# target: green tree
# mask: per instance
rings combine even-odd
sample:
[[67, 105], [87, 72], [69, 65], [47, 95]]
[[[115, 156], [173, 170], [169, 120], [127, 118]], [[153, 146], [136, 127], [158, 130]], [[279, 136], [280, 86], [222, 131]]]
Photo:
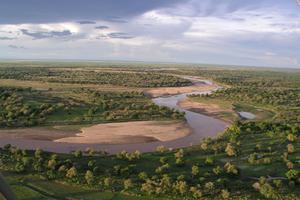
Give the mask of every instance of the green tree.
[[198, 175], [199, 175], [200, 171], [198, 166], [194, 165], [192, 167], [192, 176], [194, 177]]
[[92, 185], [94, 183], [95, 179], [93, 172], [89, 170], [87, 170], [85, 174], [85, 179], [88, 185]]
[[124, 189], [127, 190], [133, 187], [133, 184], [131, 179], [128, 179], [124, 180], [124, 184], [123, 182], [124, 186]]
[[225, 153], [226, 152], [228, 156], [233, 157], [231, 156], [236, 156], [236, 151], [234, 147], [231, 143], [228, 143], [225, 149]]
[[295, 148], [293, 144], [289, 144], [288, 143], [287, 148], [288, 153], [294, 153], [295, 152]]
[[72, 167], [67, 171], [66, 176], [68, 178], [73, 179], [77, 177], [78, 175], [77, 169], [73, 166], [74, 167]]
[[293, 169], [292, 169], [287, 172], [285, 173], [287, 174], [285, 174], [288, 179], [291, 180], [296, 180], [298, 177], [299, 172]]

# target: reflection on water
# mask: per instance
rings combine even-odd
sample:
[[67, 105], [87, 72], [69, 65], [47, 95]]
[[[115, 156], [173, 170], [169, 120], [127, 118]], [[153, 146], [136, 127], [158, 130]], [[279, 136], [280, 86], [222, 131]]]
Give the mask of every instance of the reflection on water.
[[[83, 150], [87, 147], [91, 147], [97, 150], [104, 150], [110, 153], [115, 153], [119, 152], [123, 150], [130, 151], [128, 152], [138, 150], [142, 152], [146, 152], [155, 151], [156, 147], [160, 145], [170, 148], [177, 148], [186, 147], [194, 144], [198, 144], [200, 140], [206, 137], [212, 137], [217, 135], [217, 133], [224, 131], [224, 130], [228, 124], [220, 120], [200, 114], [192, 112], [182, 109], [177, 106], [177, 103], [187, 97], [187, 95], [194, 94], [205, 94], [211, 92], [209, 91], [207, 92], [197, 92], [174, 95], [166, 97], [161, 97], [153, 99], [154, 103], [160, 106], [166, 106], [172, 108], [177, 109], [185, 113], [185, 117], [187, 122], [192, 130], [192, 134], [188, 136], [174, 140], [165, 142], [153, 142], [137, 144], [112, 144], [114, 145], [106, 144], [81, 144], [59, 143], [48, 141], [31, 140], [23, 139], [1, 139], [0, 145], [11, 144], [19, 147], [25, 149], [31, 149], [42, 148], [43, 150], [61, 153], [67, 153], [79, 149]], [[201, 81], [191, 78], [187, 78], [194, 82], [194, 84], [213, 84], [209, 81]]]

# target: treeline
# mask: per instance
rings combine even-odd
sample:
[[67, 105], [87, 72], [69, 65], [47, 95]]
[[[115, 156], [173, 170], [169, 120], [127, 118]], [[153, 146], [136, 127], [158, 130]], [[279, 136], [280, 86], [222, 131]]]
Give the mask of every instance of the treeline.
[[249, 87], [234, 87], [232, 88], [225, 89], [223, 90], [219, 90], [209, 95], [209, 97], [214, 98], [222, 98], [226, 100], [231, 100], [250, 103], [260, 104], [264, 105], [281, 106], [300, 107], [300, 89], [291, 89], [271, 88]]
[[188, 80], [183, 79], [176, 76], [151, 72], [102, 72], [98, 69], [91, 70], [83, 69], [82, 70], [51, 68], [38, 68], [36, 67], [32, 68], [26, 67], [8, 68], [0, 68], [0, 79], [7, 79], [28, 80], [39, 81], [52, 82], [67, 83], [90, 84], [113, 85], [129, 87], [170, 87], [187, 86], [193, 84]]

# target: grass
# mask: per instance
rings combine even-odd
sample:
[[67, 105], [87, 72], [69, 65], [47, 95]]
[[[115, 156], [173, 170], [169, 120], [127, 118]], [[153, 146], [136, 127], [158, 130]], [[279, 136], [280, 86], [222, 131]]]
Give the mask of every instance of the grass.
[[76, 185], [72, 185], [61, 182], [49, 181], [37, 176], [33, 175], [21, 175], [13, 173], [5, 173], [6, 178], [12, 189], [16, 195], [18, 200], [52, 200], [57, 199], [62, 200], [66, 199], [78, 200], [82, 199], [87, 200], [101, 199], [102, 200], [113, 200], [111, 199], [120, 200], [146, 200], [151, 199], [146, 197], [137, 197], [124, 194], [117, 192], [104, 191], [100, 188], [96, 190], [86, 187], [81, 187]]
[[136, 91], [140, 92], [143, 91], [143, 88], [126, 87], [118, 86], [107, 85], [87, 84], [78, 84], [72, 83], [74, 84], [66, 83], [56, 83], [52, 82], [32, 81], [23, 80], [7, 79], [0, 79], [0, 86], [17, 87], [30, 87], [34, 89], [41, 90], [47, 90], [52, 89], [59, 92], [60, 91], [65, 91], [73, 89], [83, 88], [87, 88], [99, 91], [119, 91], [117, 92], [126, 91]]

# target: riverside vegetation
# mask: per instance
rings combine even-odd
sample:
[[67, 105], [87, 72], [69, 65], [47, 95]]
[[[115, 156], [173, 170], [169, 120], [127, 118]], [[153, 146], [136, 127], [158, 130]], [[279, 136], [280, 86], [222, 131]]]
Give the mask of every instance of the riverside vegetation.
[[[192, 75], [211, 79], [226, 87], [210, 95], [200, 96], [191, 96], [192, 100], [198, 101], [210, 99], [214, 100], [227, 101], [232, 104], [247, 104], [253, 108], [270, 110], [275, 114], [263, 120], [237, 120], [224, 132], [213, 138], [208, 138], [189, 148], [172, 150], [159, 145], [156, 152], [142, 154], [138, 151], [129, 153], [124, 151], [114, 155], [108, 155], [104, 152], [89, 148], [84, 151], [78, 151], [68, 154], [55, 154], [38, 149], [34, 151], [22, 150], [8, 144], [0, 149], [0, 167], [11, 186], [20, 199], [292, 199], [300, 199], [300, 152], [299, 99], [300, 73], [296, 71], [288, 72], [284, 71], [249, 69], [206, 68], [186, 66], [183, 68], [176, 66], [162, 68], [157, 72], [157, 66], [147, 67], [130, 66], [121, 68], [126, 74], [135, 73], [156, 73], [160, 76], [181, 75]], [[51, 121], [60, 122], [64, 119], [71, 119], [77, 122], [97, 120], [122, 120], [136, 119], [131, 111], [139, 112], [136, 116], [143, 116], [147, 119], [157, 118], [164, 119], [180, 119], [184, 116], [176, 111], [165, 108], [158, 108], [141, 93], [134, 92], [118, 93], [107, 93], [89, 88], [75, 88], [76, 92], [69, 91], [62, 94], [54, 88], [49, 90], [3, 88], [4, 93], [13, 94], [11, 98], [17, 102], [15, 110], [22, 110], [17, 121], [29, 121], [34, 109], [38, 109], [37, 113], [38, 119], [44, 119], [33, 123], [20, 125], [40, 125]], [[9, 119], [8, 113], [15, 107], [1, 95], [1, 101], [10, 105], [3, 116]], [[33, 102], [23, 94], [28, 92], [31, 98], [35, 93], [42, 99], [33, 98], [39, 103]], [[120, 114], [108, 119], [102, 114], [107, 112]], [[51, 105], [55, 94], [55, 102], [59, 102], [64, 105], [60, 107], [56, 103]], [[84, 109], [72, 115], [72, 109]], [[10, 126], [15, 126], [12, 120], [7, 120]], [[26, 81], [42, 81], [34, 78]], [[42, 107], [46, 100], [49, 105]], [[33, 106], [28, 109], [24, 104]], [[25, 108], [32, 111], [23, 112]], [[78, 90], [84, 95], [78, 95]], [[115, 71], [120, 68], [111, 68]], [[7, 104], [1, 103], [2, 107]]]

